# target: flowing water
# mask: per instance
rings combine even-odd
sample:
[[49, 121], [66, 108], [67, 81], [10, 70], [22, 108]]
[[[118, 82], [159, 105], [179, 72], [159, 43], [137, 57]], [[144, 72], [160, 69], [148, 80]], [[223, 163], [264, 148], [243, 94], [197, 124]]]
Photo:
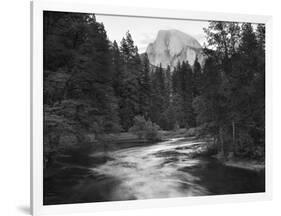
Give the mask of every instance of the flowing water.
[[[247, 170], [225, 166], [213, 158], [207, 157], [200, 157], [195, 153], [200, 152], [206, 144], [203, 142], [179, 138], [151, 145], [131, 147], [117, 150], [106, 153], [106, 160], [102, 163], [67, 170], [59, 177], [54, 181], [48, 184], [53, 184], [45, 202], [47, 204], [106, 201], [159, 198], [183, 197], [209, 195], [261, 192], [265, 190], [264, 172], [255, 172]], [[95, 153], [90, 156], [93, 158], [100, 158], [105, 153]]]

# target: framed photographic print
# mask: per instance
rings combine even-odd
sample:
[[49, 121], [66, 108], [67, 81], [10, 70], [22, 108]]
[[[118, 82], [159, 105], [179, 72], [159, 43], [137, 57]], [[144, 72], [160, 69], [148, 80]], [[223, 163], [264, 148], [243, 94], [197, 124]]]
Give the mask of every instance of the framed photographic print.
[[161, 9], [129, 8], [44, 0], [31, 2], [32, 21], [32, 57], [31, 87], [32, 109], [31, 129], [32, 181], [31, 202], [33, 214], [38, 215], [50, 213], [85, 212], [95, 211], [210, 203], [261, 200], [271, 199], [271, 92], [270, 88], [271, 58], [271, 17], [265, 16], [165, 10]]

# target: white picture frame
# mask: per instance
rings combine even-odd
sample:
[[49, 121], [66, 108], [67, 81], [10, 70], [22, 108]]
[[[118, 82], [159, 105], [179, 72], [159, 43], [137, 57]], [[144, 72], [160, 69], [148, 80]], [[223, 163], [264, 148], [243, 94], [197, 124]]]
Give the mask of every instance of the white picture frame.
[[[108, 210], [115, 211], [115, 210], [171, 206], [175, 206], [201, 204], [208, 204], [228, 202], [238, 202], [264, 200], [270, 200], [272, 195], [272, 119], [271, 72], [272, 65], [271, 61], [272, 45], [272, 18], [268, 16], [237, 14], [205, 12], [198, 12], [179, 10], [122, 7], [116, 6], [107, 6], [91, 4], [79, 3], [79, 1], [69, 3], [61, 1], [37, 0], [31, 3], [31, 80], [31, 207], [33, 215], [41, 215], [55, 213], [57, 214], [62, 213], [92, 212]], [[57, 205], [52, 205], [44, 206], [43, 203], [43, 10], [57, 11], [94, 13], [100, 14], [144, 17], [165, 18], [181, 20], [211, 20], [262, 23], [266, 24], [266, 191], [263, 193], [245, 194], [229, 195], [219, 195], [179, 198], [127, 201], [105, 202], [77, 204]]]

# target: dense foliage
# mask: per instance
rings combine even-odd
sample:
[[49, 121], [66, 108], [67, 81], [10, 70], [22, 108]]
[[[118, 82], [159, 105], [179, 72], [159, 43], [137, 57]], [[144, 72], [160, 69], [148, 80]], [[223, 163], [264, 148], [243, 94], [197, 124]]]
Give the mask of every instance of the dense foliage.
[[264, 156], [265, 132], [265, 26], [261, 24], [257, 24], [255, 32], [253, 25], [249, 23], [214, 22], [210, 22], [209, 27], [205, 30], [210, 50], [206, 49], [207, 59], [203, 71], [202, 91], [200, 95], [195, 98], [193, 102], [193, 106], [197, 115], [197, 122], [204, 126], [205, 133], [213, 135], [216, 143], [219, 144], [221, 154], [225, 155], [227, 151], [231, 155], [235, 154], [262, 159]]
[[132, 127], [128, 130], [131, 132], [137, 135], [140, 139], [144, 138], [151, 141], [155, 141], [160, 140], [160, 136], [158, 130], [159, 130], [159, 126], [151, 121], [152, 120], [144, 120], [146, 119], [142, 116], [136, 116], [134, 119], [134, 123]]
[[169, 130], [198, 127], [201, 133], [212, 136], [222, 152], [235, 152], [235, 154], [259, 157], [264, 156], [265, 116], [265, 25], [257, 25], [255, 31], [250, 23], [242, 23], [210, 22], [209, 28], [205, 29], [209, 47], [205, 49], [206, 60], [204, 65], [200, 65], [196, 59], [193, 66], [186, 62], [178, 63], [176, 68], [166, 68], [151, 66], [146, 54], [139, 54], [130, 33], [126, 33], [120, 44], [108, 40], [105, 28], [102, 23], [98, 23], [93, 14], [52, 12], [46, 11], [44, 15], [44, 135], [45, 157], [46, 163], [52, 160], [53, 155], [65, 147], [61, 145], [63, 137], [75, 137], [76, 143], [65, 142], [68, 147], [75, 147], [88, 146], [87, 133], [95, 134], [96, 139], [105, 134], [126, 131], [131, 131], [152, 140], [157, 138], [157, 129]]

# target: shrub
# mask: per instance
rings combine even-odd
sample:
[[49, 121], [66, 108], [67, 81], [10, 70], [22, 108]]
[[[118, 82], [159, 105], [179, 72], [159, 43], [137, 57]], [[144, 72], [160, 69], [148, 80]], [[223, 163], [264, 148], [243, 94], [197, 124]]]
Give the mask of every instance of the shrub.
[[189, 137], [192, 136], [196, 136], [197, 134], [197, 128], [189, 128], [186, 132], [185, 136]]
[[145, 134], [146, 126], [146, 121], [144, 117], [142, 116], [135, 116], [134, 119], [134, 124], [129, 130], [129, 132], [131, 132], [137, 135], [139, 139], [143, 138]]
[[134, 121], [134, 125], [128, 130], [131, 132], [137, 135], [139, 139], [144, 138], [151, 141], [160, 140], [158, 131], [160, 128], [158, 125], [150, 121], [149, 119], [147, 122], [143, 116], [135, 116]]
[[154, 123], [149, 120], [149, 121], [146, 122], [145, 137], [148, 140], [155, 141], [160, 139], [160, 137], [158, 131], [161, 128], [156, 124]]

